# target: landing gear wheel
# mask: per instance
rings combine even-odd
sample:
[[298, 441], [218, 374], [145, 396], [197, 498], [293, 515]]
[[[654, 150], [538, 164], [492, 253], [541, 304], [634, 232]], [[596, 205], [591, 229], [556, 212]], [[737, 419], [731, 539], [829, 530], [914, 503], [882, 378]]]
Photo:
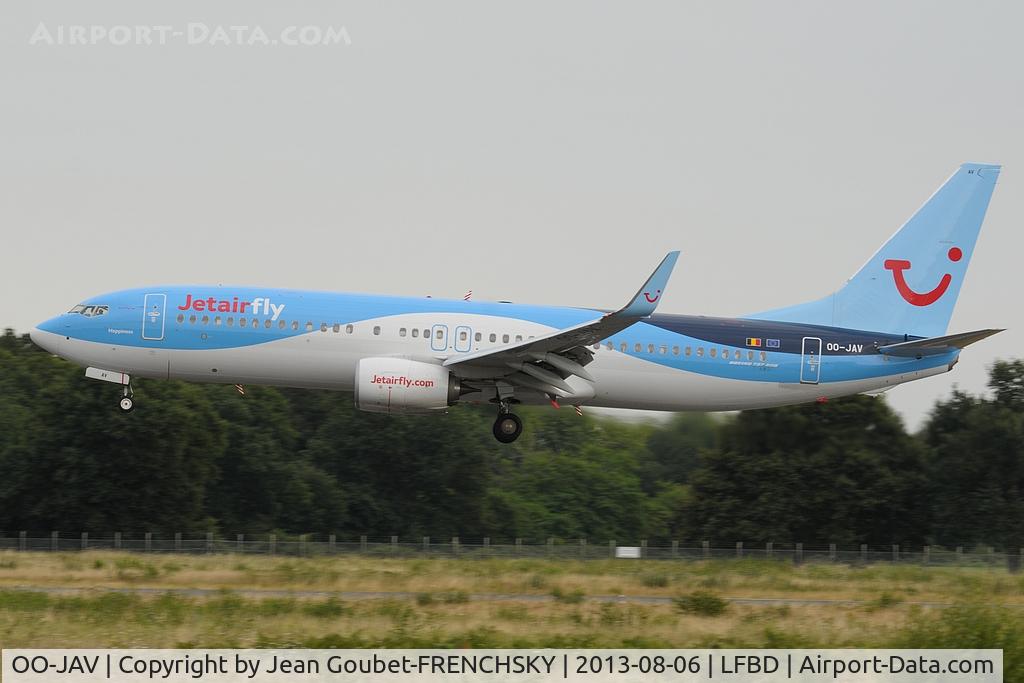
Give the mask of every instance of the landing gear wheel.
[[134, 403], [132, 398], [128, 396], [125, 396], [120, 399], [119, 406], [122, 411], [126, 413], [131, 412], [134, 408]]
[[523, 424], [520, 418], [512, 413], [501, 413], [497, 418], [493, 426], [493, 433], [496, 439], [502, 443], [512, 443], [521, 435], [523, 428]]

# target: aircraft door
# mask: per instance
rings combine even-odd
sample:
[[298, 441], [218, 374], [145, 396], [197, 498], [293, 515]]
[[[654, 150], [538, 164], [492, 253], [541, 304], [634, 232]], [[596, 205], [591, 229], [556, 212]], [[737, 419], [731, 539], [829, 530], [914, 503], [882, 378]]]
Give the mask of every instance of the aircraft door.
[[820, 338], [812, 337], [804, 337], [802, 341], [802, 348], [800, 378], [800, 383], [815, 384], [819, 383], [820, 376], [822, 341]]
[[471, 350], [472, 344], [472, 331], [470, 327], [462, 325], [456, 327], [455, 332], [455, 350], [458, 352], [467, 352]]
[[158, 341], [164, 339], [166, 304], [166, 294], [160, 293], [145, 294], [144, 303], [144, 310], [142, 330], [142, 339]]
[[434, 351], [446, 351], [448, 348], [448, 329], [447, 325], [439, 324], [434, 324], [431, 330], [431, 349]]

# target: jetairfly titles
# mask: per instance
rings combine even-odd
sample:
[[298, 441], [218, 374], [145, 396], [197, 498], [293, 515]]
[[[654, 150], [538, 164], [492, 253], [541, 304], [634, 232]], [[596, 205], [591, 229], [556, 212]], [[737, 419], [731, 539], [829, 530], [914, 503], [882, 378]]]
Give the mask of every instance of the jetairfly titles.
[[126, 413], [135, 409], [131, 379], [135, 377], [235, 384], [255, 384], [350, 391], [362, 410], [397, 414], [444, 411], [456, 403], [491, 403], [497, 410], [492, 433], [506, 444], [520, 437], [524, 424], [513, 411], [518, 404], [572, 405], [579, 414], [587, 406], [673, 411], [711, 411], [753, 409], [885, 391], [896, 385], [951, 371], [964, 348], [1002, 330], [993, 328], [949, 334], [947, 330], [1000, 169], [999, 165], [964, 163], [840, 289], [818, 300], [731, 319], [656, 313], [679, 253], [669, 253], [624, 307], [614, 310], [473, 301], [326, 292], [171, 285], [136, 288], [93, 297], [38, 325], [30, 334], [35, 344], [84, 367], [87, 377], [120, 385], [119, 407]]

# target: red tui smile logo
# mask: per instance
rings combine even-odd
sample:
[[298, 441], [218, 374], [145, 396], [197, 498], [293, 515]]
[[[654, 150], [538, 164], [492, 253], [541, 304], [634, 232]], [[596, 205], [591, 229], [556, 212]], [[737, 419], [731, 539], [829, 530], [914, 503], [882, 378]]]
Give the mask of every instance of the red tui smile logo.
[[646, 299], [649, 303], [653, 303], [657, 302], [661, 294], [660, 288], [652, 298], [651, 294], [648, 292], [643, 292]]
[[[893, 271], [893, 276], [896, 287], [901, 296], [910, 304], [921, 307], [931, 305], [943, 296], [947, 290], [952, 280], [952, 276], [948, 273], [944, 274], [937, 286], [929, 292], [919, 293], [910, 288], [905, 279], [904, 272], [912, 267], [910, 261], [906, 260], [889, 259], [884, 262], [884, 268]], [[957, 247], [951, 247], [947, 253], [949, 260], [953, 262], [959, 261], [962, 257], [962, 251]]]

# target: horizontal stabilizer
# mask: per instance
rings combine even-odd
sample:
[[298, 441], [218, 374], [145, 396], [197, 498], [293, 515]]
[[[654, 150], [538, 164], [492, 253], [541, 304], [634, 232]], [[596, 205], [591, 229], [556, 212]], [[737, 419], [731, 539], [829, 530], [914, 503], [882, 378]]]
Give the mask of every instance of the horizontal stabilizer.
[[962, 349], [969, 345], [1005, 330], [999, 329], [985, 329], [976, 331], [910, 341], [887, 345], [879, 347], [880, 352], [887, 355], [918, 358], [924, 356], [939, 355], [955, 349]]

